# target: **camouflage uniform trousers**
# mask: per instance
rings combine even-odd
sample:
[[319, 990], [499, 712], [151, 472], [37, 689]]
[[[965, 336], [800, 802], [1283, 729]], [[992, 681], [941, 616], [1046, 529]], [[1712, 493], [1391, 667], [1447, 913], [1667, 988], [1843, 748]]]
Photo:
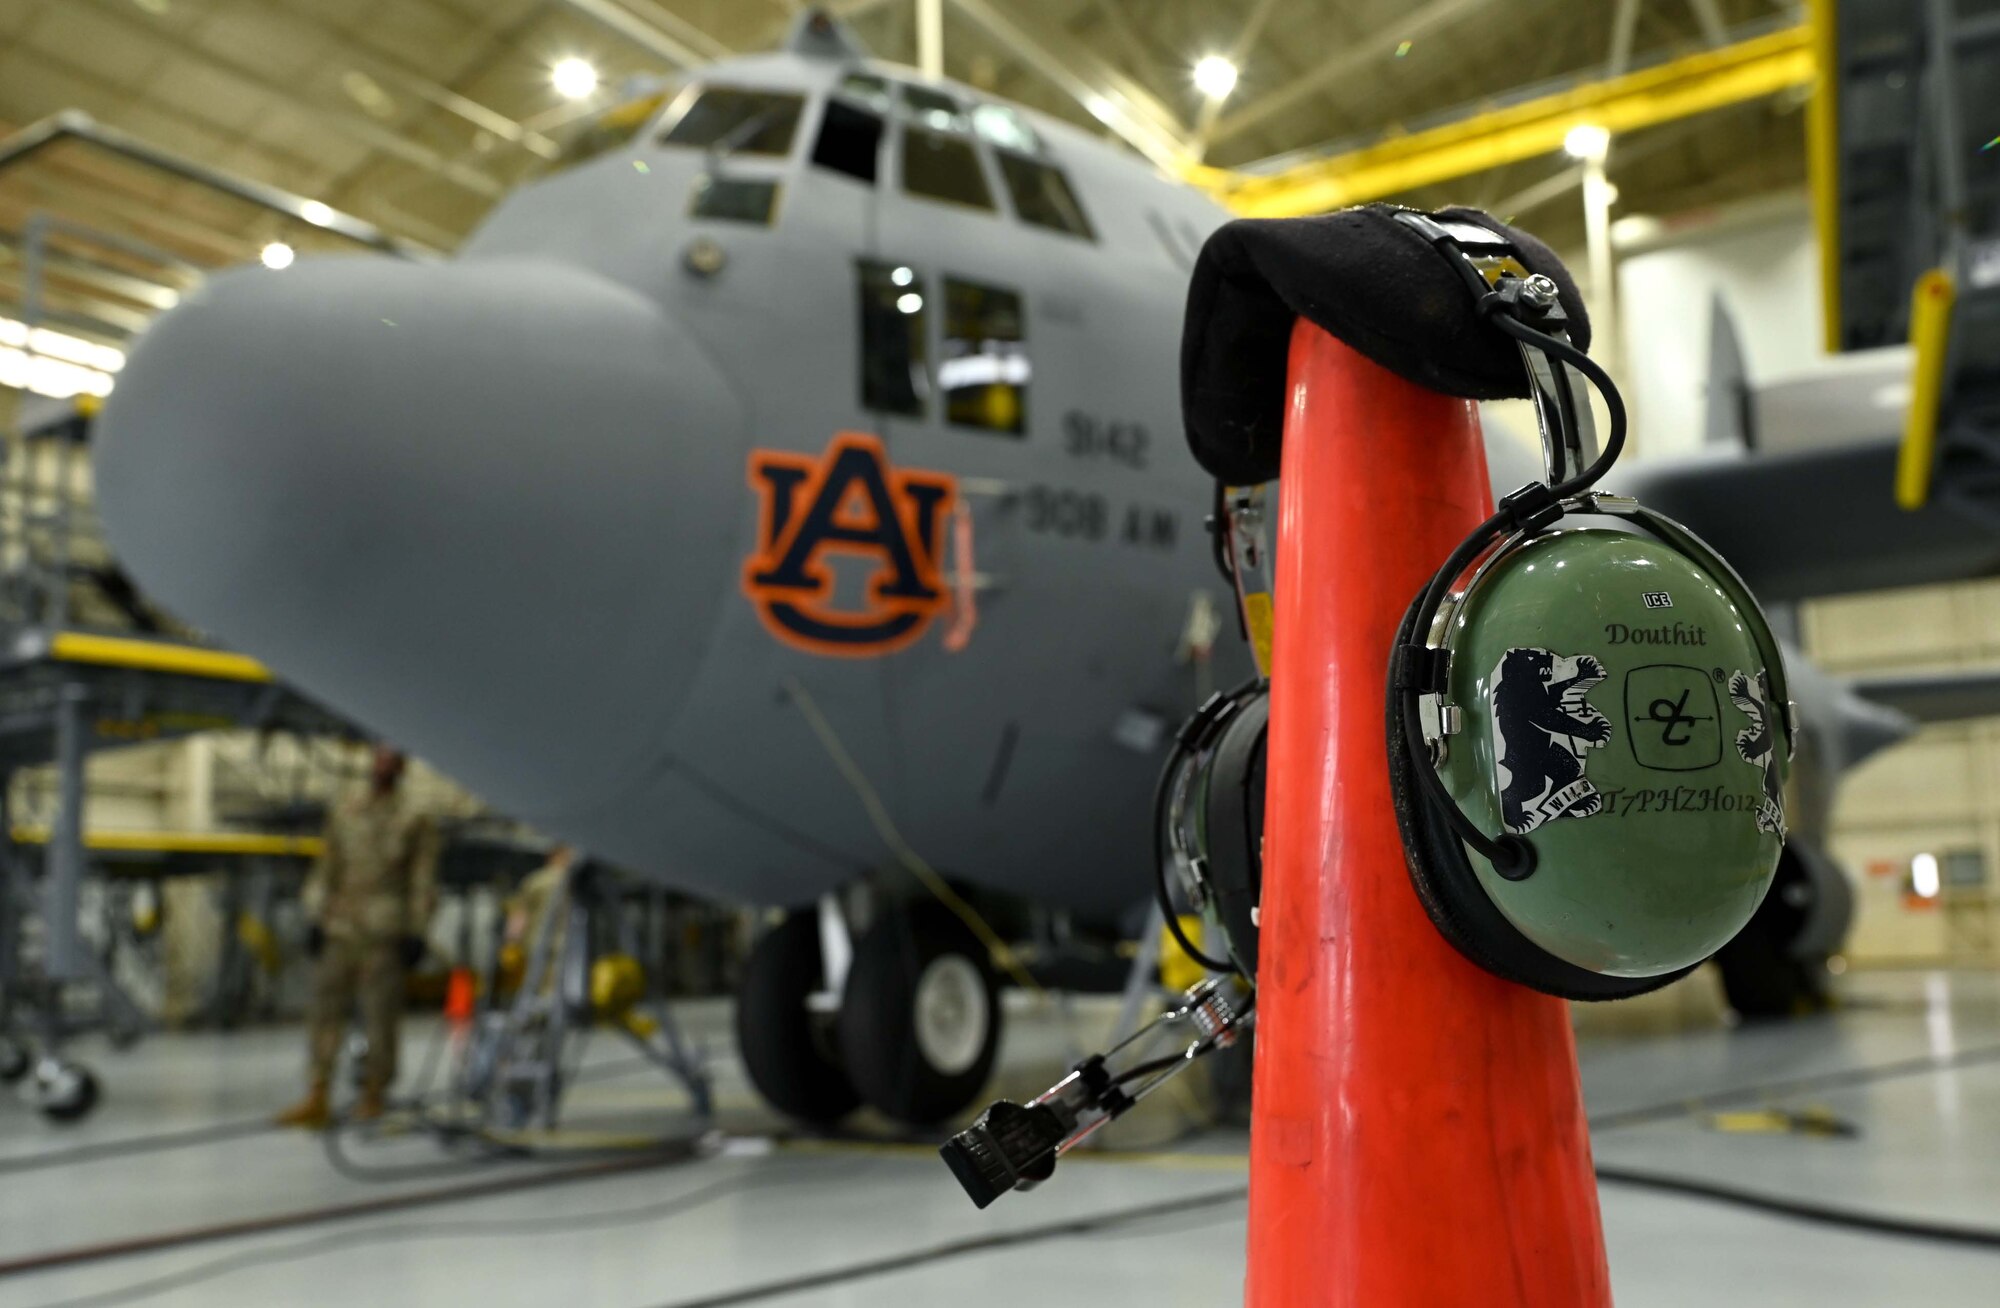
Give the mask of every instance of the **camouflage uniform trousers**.
[[404, 970], [397, 938], [356, 937], [330, 933], [316, 965], [310, 1025], [310, 1070], [314, 1084], [329, 1085], [352, 1010], [358, 1005], [368, 1046], [362, 1084], [373, 1091], [386, 1091], [395, 1078], [399, 1045], [399, 1028], [404, 992]]

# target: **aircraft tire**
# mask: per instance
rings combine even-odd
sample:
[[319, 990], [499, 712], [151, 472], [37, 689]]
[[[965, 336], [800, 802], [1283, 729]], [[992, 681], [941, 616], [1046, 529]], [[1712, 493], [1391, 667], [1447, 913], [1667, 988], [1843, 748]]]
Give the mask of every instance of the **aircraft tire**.
[[1830, 1003], [1825, 980], [1827, 974], [1822, 961], [1794, 959], [1765, 941], [1733, 942], [1716, 956], [1725, 996], [1732, 1009], [1745, 1021], [1771, 1021], [1806, 1016], [1825, 1011]]
[[1797, 947], [1818, 891], [1810, 865], [1789, 845], [1780, 861], [1772, 887], [1744, 929], [1715, 954], [1727, 1001], [1744, 1021], [1784, 1020], [1825, 1011], [1830, 1005], [1830, 978], [1824, 957], [1800, 957]]
[[746, 960], [736, 1013], [736, 1030], [742, 1061], [752, 1084], [770, 1105], [791, 1117], [812, 1124], [832, 1124], [859, 1106], [861, 1097], [831, 1053], [835, 1041], [807, 1007], [808, 997], [822, 985], [822, 962], [816, 914], [810, 909], [792, 912], [757, 941]]
[[989, 1078], [998, 1051], [1001, 1023], [999, 984], [985, 946], [959, 918], [939, 904], [925, 903], [885, 913], [857, 943], [842, 1000], [839, 1033], [843, 1061], [865, 1104], [906, 1125], [929, 1126], [950, 1118], [971, 1105]]

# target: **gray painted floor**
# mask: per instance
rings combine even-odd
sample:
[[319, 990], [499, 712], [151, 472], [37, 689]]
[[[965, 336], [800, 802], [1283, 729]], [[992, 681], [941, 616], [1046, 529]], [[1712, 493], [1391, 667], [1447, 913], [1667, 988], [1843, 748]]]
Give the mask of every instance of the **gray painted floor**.
[[[953, 1304], [953, 1308], [1047, 1304], [1222, 1305], [1237, 1299], [1243, 1267], [1242, 1133], [1199, 1129], [1196, 1101], [1162, 1097], [1119, 1128], [1105, 1156], [1067, 1163], [1051, 1185], [975, 1214], [926, 1147], [888, 1144], [738, 1144], [704, 1161], [0, 1278], [0, 1304], [313, 1305], [666, 1308], [1003, 1232], [1014, 1233], [1170, 1200], [1225, 1196], [1211, 1205], [1123, 1223], [1088, 1236], [1055, 1235], [788, 1292], [727, 1299], [767, 1305]], [[2000, 979], [1985, 973], [1857, 976], [1840, 1015], [1776, 1028], [1586, 1038], [1581, 1056], [1600, 1163], [1738, 1184], [1771, 1194], [1907, 1216], [2000, 1228]], [[61, 1131], [0, 1100], [0, 1264], [38, 1253], [580, 1165], [580, 1158], [438, 1169], [445, 1156], [422, 1138], [357, 1141], [352, 1153], [369, 1169], [426, 1167], [426, 1174], [390, 1183], [342, 1176], [313, 1139], [255, 1129], [255, 1122], [297, 1090], [297, 1032], [161, 1037], [124, 1056], [85, 1048], [107, 1081], [108, 1102], [87, 1124]], [[1696, 1305], [2000, 1304], [2000, 1253], [1843, 1231], [1695, 1200], [1607, 1184], [1602, 1201], [1617, 1299], [1622, 1308]], [[614, 1044], [600, 1041], [572, 1105], [571, 1126], [593, 1132], [669, 1131], [686, 1126], [672, 1089]], [[1687, 1113], [1634, 1114], [1670, 1101], [1801, 1079], [1814, 1087], [1729, 1105], [1822, 1106], [1861, 1128], [1855, 1139], [1724, 1132]], [[1108, 1007], [1093, 1000], [1061, 1013], [1024, 1004], [1014, 1016], [997, 1093], [1029, 1093], [1108, 1022]], [[715, 1059], [724, 1127], [746, 1138], [777, 1125], [751, 1102], [728, 1048], [725, 1006], [692, 1005], [684, 1020]], [[409, 1033], [408, 1064], [420, 1068], [429, 1026]], [[1834, 1074], [1904, 1063], [1899, 1074], [1839, 1079]]]

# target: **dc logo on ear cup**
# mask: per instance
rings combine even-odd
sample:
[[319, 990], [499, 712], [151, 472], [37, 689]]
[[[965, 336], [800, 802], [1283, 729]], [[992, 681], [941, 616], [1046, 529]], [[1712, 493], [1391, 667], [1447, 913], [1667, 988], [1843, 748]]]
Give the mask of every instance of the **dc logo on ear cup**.
[[1654, 664], [1632, 669], [1625, 676], [1624, 696], [1629, 745], [1636, 763], [1651, 770], [1681, 772], [1704, 770], [1718, 765], [1723, 755], [1719, 705], [1708, 675], [1703, 669], [1673, 664]]

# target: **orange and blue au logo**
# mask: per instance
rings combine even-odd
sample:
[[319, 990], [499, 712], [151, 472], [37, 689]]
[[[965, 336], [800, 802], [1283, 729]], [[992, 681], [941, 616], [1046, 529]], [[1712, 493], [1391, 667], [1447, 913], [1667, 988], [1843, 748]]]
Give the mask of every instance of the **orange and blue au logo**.
[[[892, 468], [877, 436], [841, 431], [820, 457], [766, 449], [751, 452], [747, 478], [762, 501], [758, 548], [746, 563], [743, 586], [767, 628], [781, 641], [816, 654], [855, 657], [877, 656], [901, 649], [918, 639], [949, 603], [941, 572], [943, 526], [956, 498], [956, 479], [943, 473]], [[840, 597], [832, 556], [856, 557], [871, 563], [858, 596]]]

